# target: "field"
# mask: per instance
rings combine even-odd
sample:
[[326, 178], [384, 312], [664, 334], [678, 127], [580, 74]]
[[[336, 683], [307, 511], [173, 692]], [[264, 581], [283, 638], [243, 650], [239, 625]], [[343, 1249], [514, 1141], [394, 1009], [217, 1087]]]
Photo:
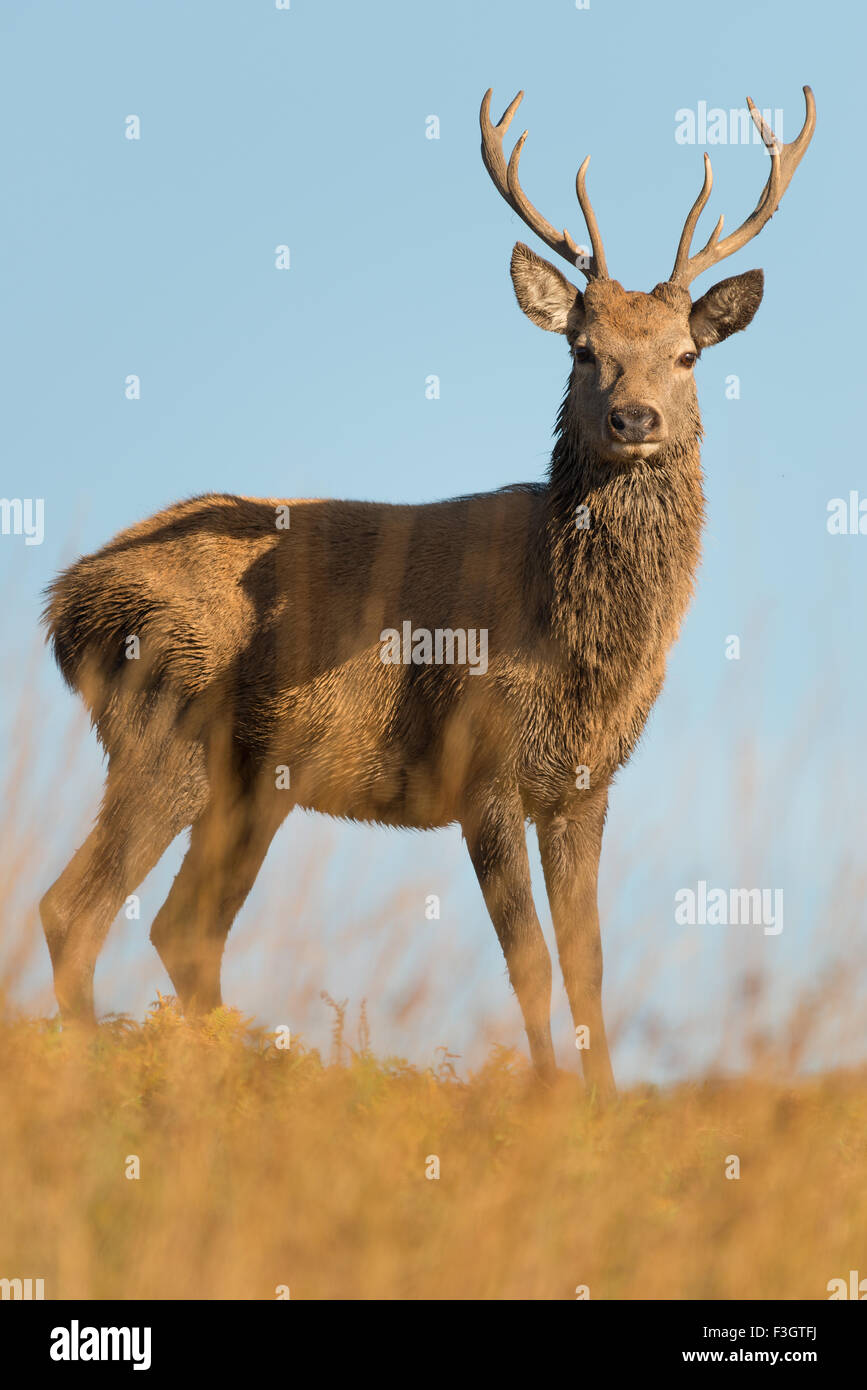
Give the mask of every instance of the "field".
[[437, 1068], [424, 1071], [370, 1054], [364, 1034], [350, 1047], [336, 1005], [333, 1056], [325, 1060], [299, 1042], [248, 1029], [239, 1014], [225, 1008], [195, 1027], [185, 1023], [170, 1000], [159, 999], [142, 1026], [122, 1017], [103, 1022], [96, 1037], [63, 1033], [55, 1022], [8, 1017], [0, 1026], [2, 1143], [0, 1150], [0, 1274], [44, 1279], [46, 1298], [546, 1299], [661, 1299], [828, 1298], [827, 1282], [864, 1266], [867, 1211], [867, 1077], [851, 1072], [786, 1085], [759, 1079], [635, 1089], [602, 1111], [571, 1076], [550, 1091], [540, 1091], [517, 1055], [499, 1050], [466, 1083], [458, 1080], [447, 1052]]
[[[644, 862], [684, 859], [662, 796], [633, 828], [622, 813], [609, 849], [609, 877], [624, 893], [604, 910], [616, 1069], [640, 1045], [643, 1072], [692, 1078], [665, 1086], [627, 1085], [607, 1110], [586, 1094], [572, 1067], [550, 1091], [533, 1083], [523, 1038], [517, 1051], [493, 1047], [483, 1065], [427, 1048], [450, 1037], [439, 1025], [457, 980], [487, 1037], [513, 1039], [520, 1021], [501, 960], [480, 976], [474, 957], [488, 924], [470, 912], [449, 946], [436, 936], [405, 976], [397, 968], [417, 938], [405, 876], [368, 902], [353, 878], [335, 876], [332, 897], [315, 889], [333, 873], [330, 859], [316, 861], [299, 825], [281, 848], [268, 892], [234, 932], [251, 957], [226, 997], [261, 999], [268, 978], [282, 980], [282, 1017], [300, 1021], [289, 1042], [226, 1008], [190, 1025], [166, 996], [136, 1018], [108, 1015], [93, 1035], [61, 1029], [51, 1006], [49, 963], [34, 904], [85, 830], [99, 787], [82, 763], [82, 716], [76, 709], [62, 775], [39, 758], [35, 720], [22, 713], [0, 781], [0, 1050], [0, 1279], [43, 1279], [46, 1299], [453, 1299], [806, 1299], [827, 1300], [829, 1280], [867, 1277], [867, 1071], [862, 1064], [865, 979], [860, 817], [837, 783], [817, 781], [815, 812], [841, 850], [826, 866], [833, 891], [810, 906], [794, 892], [792, 922], [782, 937], [726, 937], [711, 958], [712, 937], [666, 934], [650, 907], [641, 911]], [[762, 881], [749, 849], [778, 850], [786, 821], [750, 790], [748, 749], [724, 812], [745, 839], [734, 882]], [[116, 923], [114, 965], [105, 965], [103, 1000], [126, 1000], [133, 980], [158, 981], [162, 972], [144, 930], [162, 898], [143, 889], [142, 922]], [[403, 1008], [417, 1066], [370, 1044]], [[319, 991], [335, 987], [331, 961], [349, 959], [360, 987], [347, 1011]], [[791, 933], [804, 943], [809, 971], [779, 956]], [[561, 1062], [569, 1022], [555, 964]], [[445, 854], [423, 884], [448, 890]], [[676, 782], [670, 796], [689, 805], [696, 790]], [[475, 995], [490, 983], [493, 1018]], [[359, 1000], [369, 990], [370, 1029]]]

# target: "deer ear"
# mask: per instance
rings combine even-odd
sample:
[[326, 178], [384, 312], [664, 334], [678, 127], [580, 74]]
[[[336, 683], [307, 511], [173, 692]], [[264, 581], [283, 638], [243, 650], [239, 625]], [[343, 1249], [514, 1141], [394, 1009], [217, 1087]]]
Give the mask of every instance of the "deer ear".
[[516, 243], [512, 254], [510, 267], [512, 280], [518, 303], [525, 314], [535, 323], [548, 331], [564, 334], [578, 332], [583, 327], [584, 313], [583, 295], [555, 267], [537, 255], [523, 243]]
[[753, 270], [723, 280], [706, 292], [692, 307], [689, 319], [690, 332], [696, 347], [700, 349], [721, 342], [733, 333], [745, 329], [750, 323], [762, 300], [764, 275], [762, 270]]

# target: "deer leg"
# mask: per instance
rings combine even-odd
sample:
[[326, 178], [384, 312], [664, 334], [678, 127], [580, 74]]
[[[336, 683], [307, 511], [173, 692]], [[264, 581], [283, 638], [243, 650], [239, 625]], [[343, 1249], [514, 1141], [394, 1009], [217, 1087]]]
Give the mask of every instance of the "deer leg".
[[149, 785], [146, 776], [122, 775], [110, 769], [99, 817], [90, 835], [40, 902], [40, 914], [53, 968], [55, 992], [64, 1021], [94, 1022], [93, 979], [96, 961], [112, 922], [128, 896], [153, 868], [174, 838], [197, 815], [202, 788], [194, 778], [180, 790], [170, 784]]
[[506, 960], [510, 978], [521, 1008], [533, 1064], [540, 1078], [549, 1082], [556, 1076], [556, 1064], [550, 1029], [551, 963], [532, 898], [523, 809], [517, 795], [506, 803], [500, 796], [494, 796], [462, 825], [469, 853]]
[[193, 826], [189, 848], [169, 895], [153, 923], [150, 937], [169, 975], [184, 1011], [189, 1017], [205, 1013], [221, 1005], [221, 963], [227, 935], [256, 878], [278, 826], [291, 807], [281, 801], [278, 811], [274, 803], [260, 800], [248, 792], [228, 804], [225, 798], [212, 801]]
[[597, 902], [597, 875], [607, 797], [603, 797], [576, 819], [554, 816], [537, 823], [541, 857], [564, 981], [575, 1027], [586, 1027], [589, 1046], [581, 1050], [583, 1072], [586, 1084], [606, 1096], [616, 1093], [606, 1036], [601, 999], [603, 964]]

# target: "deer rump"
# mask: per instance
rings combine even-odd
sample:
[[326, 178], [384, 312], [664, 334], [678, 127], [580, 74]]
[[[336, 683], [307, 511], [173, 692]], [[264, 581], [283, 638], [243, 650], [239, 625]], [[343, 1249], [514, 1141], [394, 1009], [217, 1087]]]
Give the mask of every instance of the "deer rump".
[[[429, 829], [459, 820], [468, 788], [518, 765], [522, 722], [520, 688], [527, 685], [527, 659], [538, 660], [538, 594], [531, 563], [545, 489], [523, 484], [494, 493], [417, 506], [335, 501], [281, 501], [210, 495], [180, 503], [122, 533], [101, 550], [76, 562], [52, 584], [43, 620], [63, 677], [84, 699], [111, 764], [119, 768], [186, 762], [198, 782], [229, 777], [264, 794], [282, 792], [285, 802], [342, 817]], [[431, 635], [425, 651], [412, 660], [408, 632]], [[489, 666], [478, 657], [483, 634], [490, 647]], [[288, 509], [288, 527], [277, 528], [278, 509]]]

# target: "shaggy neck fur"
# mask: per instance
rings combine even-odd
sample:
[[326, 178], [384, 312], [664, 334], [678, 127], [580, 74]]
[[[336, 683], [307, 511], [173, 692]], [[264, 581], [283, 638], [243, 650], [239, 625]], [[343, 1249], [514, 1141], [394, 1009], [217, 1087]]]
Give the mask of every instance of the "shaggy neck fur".
[[[578, 662], [583, 677], [600, 697], [649, 669], [673, 639], [692, 592], [693, 575], [698, 564], [704, 508], [700, 463], [701, 420], [696, 406], [682, 438], [668, 440], [652, 458], [622, 465], [604, 460], [583, 438], [570, 383], [558, 416], [550, 470], [545, 528], [551, 579], [551, 618], [555, 637], [568, 648], [570, 660]], [[589, 510], [586, 526], [576, 525], [576, 509], [583, 505]]]

